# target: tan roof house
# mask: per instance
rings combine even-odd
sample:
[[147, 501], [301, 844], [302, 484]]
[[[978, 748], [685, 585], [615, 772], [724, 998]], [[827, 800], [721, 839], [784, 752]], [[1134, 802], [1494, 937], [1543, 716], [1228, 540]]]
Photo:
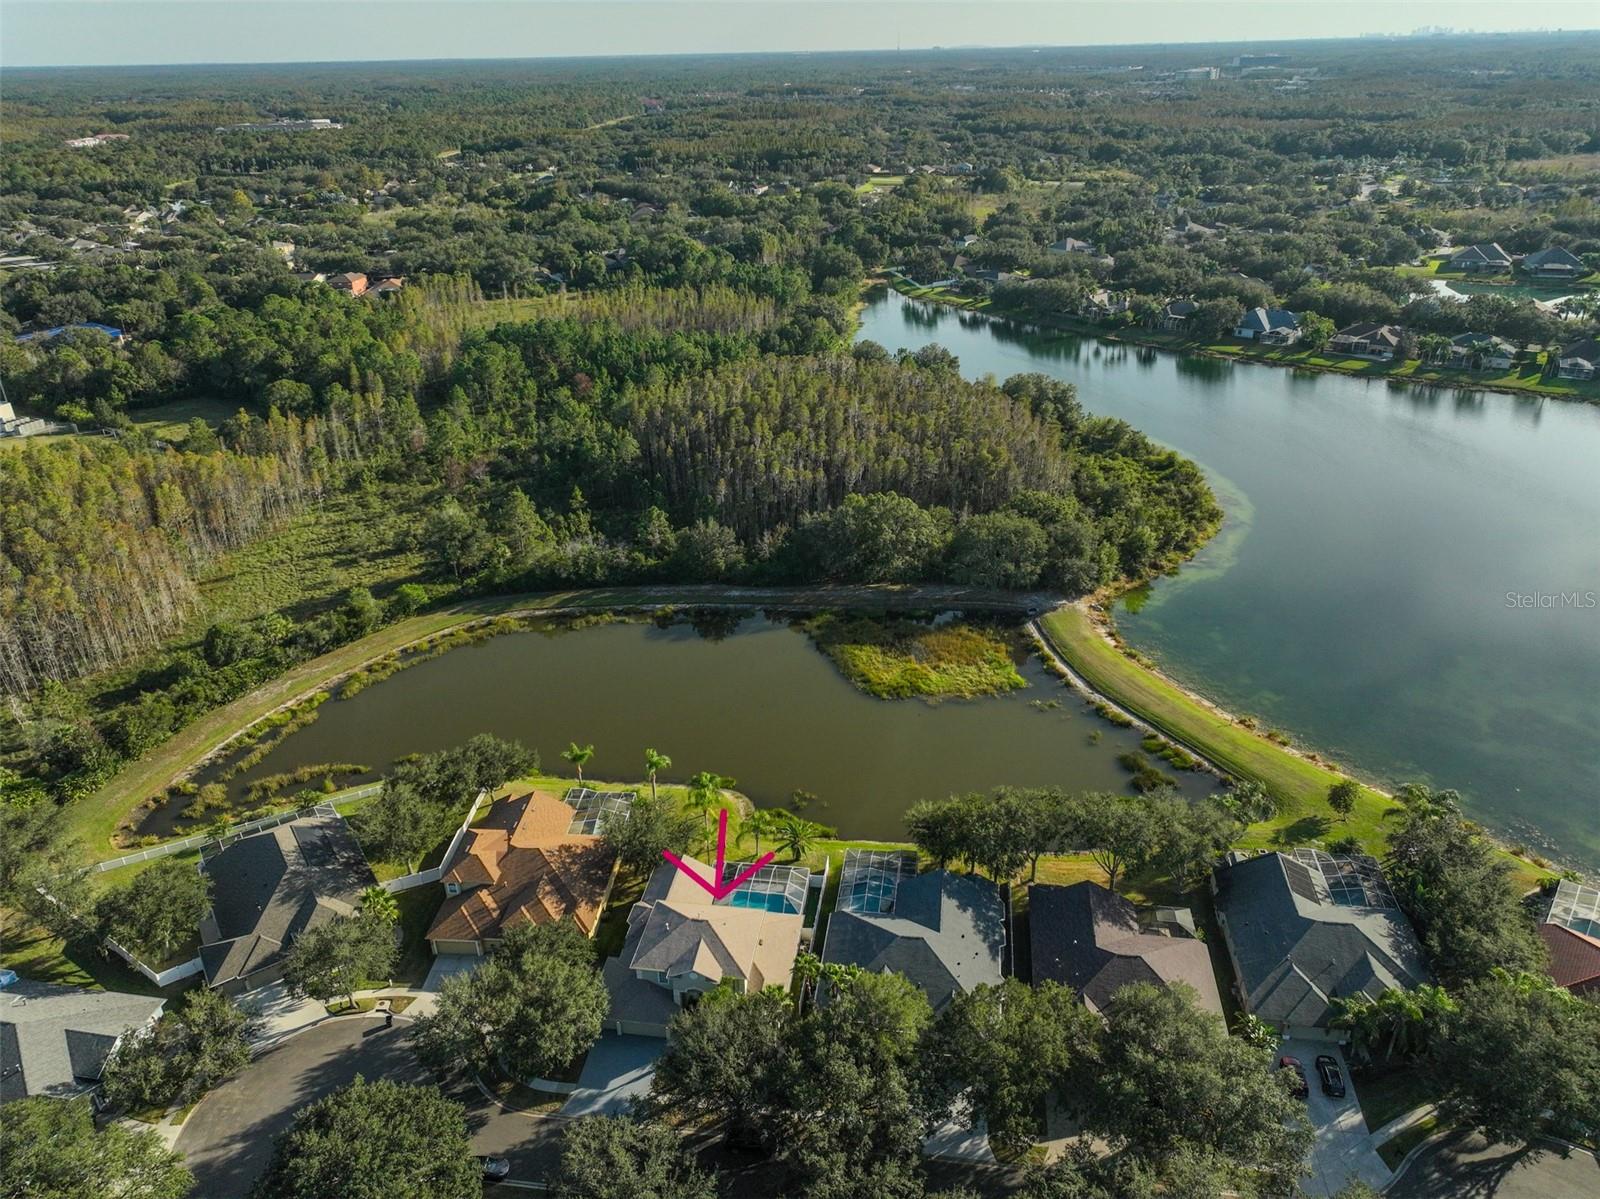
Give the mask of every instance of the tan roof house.
[[441, 878], [447, 896], [427, 936], [436, 954], [484, 954], [500, 940], [505, 929], [524, 923], [543, 924], [571, 918], [586, 935], [593, 936], [616, 874], [616, 859], [599, 834], [571, 831], [583, 821], [572, 806], [546, 791], [534, 791], [495, 803], [486, 822], [472, 829], [469, 840]]
[[[801, 911], [773, 910], [764, 903], [741, 906], [748, 897], [741, 889], [729, 899], [714, 902], [710, 894], [677, 868], [666, 864], [654, 872], [641, 897], [630, 912], [628, 933], [621, 954], [604, 963], [604, 977], [611, 996], [610, 1029], [621, 1034], [665, 1037], [668, 1023], [678, 1010], [728, 980], [740, 993], [751, 993], [773, 985], [788, 990], [803, 923]], [[714, 873], [712, 868], [687, 856], [683, 862], [708, 880]]]

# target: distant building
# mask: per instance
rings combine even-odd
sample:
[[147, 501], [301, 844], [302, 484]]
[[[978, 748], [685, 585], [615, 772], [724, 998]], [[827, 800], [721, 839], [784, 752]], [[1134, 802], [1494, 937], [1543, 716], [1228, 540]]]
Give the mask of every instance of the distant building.
[[1207, 946], [1175, 918], [1162, 929], [1143, 929], [1133, 903], [1098, 884], [1086, 881], [1067, 886], [1036, 884], [1029, 888], [1029, 922], [1033, 984], [1051, 980], [1071, 986], [1091, 1011], [1102, 1012], [1118, 990], [1134, 982], [1164, 986], [1182, 982], [1192, 989], [1198, 1006], [1221, 1016], [1223, 1010]]
[[[654, 871], [640, 899], [629, 912], [627, 935], [620, 956], [605, 960], [603, 972], [612, 1003], [607, 1025], [619, 1034], [665, 1037], [670, 1020], [679, 1010], [725, 982], [744, 995], [772, 985], [788, 991], [801, 933], [809, 872], [800, 868], [765, 866], [759, 889], [748, 883], [720, 902], [678, 868], [666, 863]], [[713, 868], [687, 856], [682, 860], [704, 878], [712, 878]]]
[[1600, 377], [1600, 341], [1592, 336], [1572, 343], [1562, 348], [1554, 359], [1554, 372], [1559, 378], [1573, 380], [1590, 380]]
[[271, 248], [283, 258], [286, 262], [293, 263], [297, 248], [295, 242], [282, 240], [274, 240], [269, 243]]
[[1295, 314], [1286, 310], [1264, 307], [1256, 307], [1246, 312], [1233, 331], [1235, 337], [1258, 342], [1262, 344], [1284, 346], [1293, 344], [1300, 338], [1300, 322]]
[[1509, 369], [1514, 363], [1517, 351], [1515, 346], [1505, 339], [1491, 334], [1469, 332], [1452, 337], [1448, 354], [1449, 365], [1466, 368], [1489, 369]]
[[1542, 279], [1563, 280], [1580, 278], [1590, 273], [1588, 267], [1578, 257], [1562, 247], [1552, 247], [1523, 256], [1519, 267], [1523, 272]]
[[1557, 983], [1576, 994], [1600, 998], [1600, 889], [1567, 880], [1560, 880], [1545, 917], [1537, 929], [1549, 952], [1551, 975]]
[[50, 434], [72, 433], [77, 431], [77, 425], [43, 418], [17, 415], [10, 401], [0, 401], [0, 438], [36, 436]]
[[1198, 308], [1197, 302], [1187, 299], [1182, 299], [1169, 302], [1161, 309], [1156, 322], [1158, 329], [1170, 332], [1181, 332], [1186, 328], [1188, 320]]
[[1405, 336], [1403, 329], [1399, 326], [1369, 322], [1360, 322], [1340, 330], [1329, 340], [1327, 348], [1331, 353], [1382, 360], [1392, 360], [1397, 354]]
[[1220, 76], [1220, 69], [1214, 66], [1198, 66], [1174, 71], [1174, 78], [1186, 82], [1217, 80]]
[[327, 282], [329, 286], [336, 290], [342, 291], [352, 296], [359, 296], [364, 294], [368, 287], [368, 279], [366, 275], [361, 273], [345, 272], [328, 277]]
[[1512, 257], [1497, 243], [1470, 245], [1459, 250], [1445, 262], [1444, 269], [1464, 273], [1500, 273], [1511, 270]]
[[159, 1018], [164, 1004], [163, 998], [104, 991], [92, 991], [17, 978], [7, 970], [0, 993], [0, 1104], [32, 1096], [72, 1097], [91, 1089], [99, 1082], [106, 1062], [129, 1030], [141, 1031]]
[[356, 839], [342, 818], [329, 809], [326, 813], [300, 818], [234, 841], [203, 860], [200, 870], [213, 880], [212, 909], [201, 922], [201, 958], [207, 984], [232, 996], [281, 980], [286, 952], [293, 940], [308, 929], [357, 913], [362, 892], [377, 882]]
[[1081, 254], [1095, 256], [1099, 256], [1099, 250], [1096, 244], [1071, 237], [1064, 237], [1048, 246], [1049, 252], [1060, 254]]
[[381, 298], [389, 298], [404, 288], [405, 279], [400, 276], [394, 276], [379, 280], [371, 285], [364, 294]]
[[315, 118], [311, 119], [282, 119], [264, 122], [249, 122], [217, 127], [215, 131], [219, 133], [234, 132], [299, 132], [343, 129], [343, 124], [326, 118]]
[[1227, 65], [1232, 68], [1243, 69], [1280, 66], [1290, 60], [1288, 55], [1276, 53], [1266, 53], [1262, 54], [1243, 54], [1234, 56]]
[[130, 135], [118, 133], [100, 133], [100, 134], [65, 140], [64, 145], [73, 148], [90, 148], [106, 144], [114, 141], [129, 140]]
[[1102, 288], [1091, 292], [1084, 302], [1080, 314], [1091, 319], [1107, 319], [1129, 312], [1132, 302], [1126, 293], [1114, 293], [1107, 289]]
[[1374, 999], [1387, 990], [1408, 990], [1432, 980], [1415, 936], [1374, 859], [1361, 855], [1335, 856], [1312, 848], [1289, 853], [1233, 854], [1211, 876], [1217, 914], [1234, 968], [1240, 1000], [1245, 1010], [1278, 1027], [1284, 1035], [1329, 1040], [1344, 1039], [1330, 1024], [1335, 1014], [1334, 999], [1362, 995]]

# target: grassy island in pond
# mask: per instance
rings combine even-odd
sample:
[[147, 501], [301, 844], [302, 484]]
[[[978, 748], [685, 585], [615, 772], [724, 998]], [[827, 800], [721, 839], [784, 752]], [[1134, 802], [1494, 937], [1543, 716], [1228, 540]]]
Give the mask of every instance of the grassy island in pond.
[[1027, 686], [1014, 661], [1011, 642], [1002, 631], [961, 623], [934, 625], [908, 621], [825, 615], [805, 623], [806, 631], [855, 687], [878, 698], [970, 698], [1000, 694]]

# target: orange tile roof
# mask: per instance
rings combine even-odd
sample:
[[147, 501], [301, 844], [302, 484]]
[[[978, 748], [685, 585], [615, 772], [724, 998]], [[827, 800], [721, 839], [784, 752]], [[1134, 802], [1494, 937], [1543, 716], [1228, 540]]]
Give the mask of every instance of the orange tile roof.
[[487, 821], [472, 831], [470, 841], [444, 878], [468, 888], [446, 899], [428, 935], [430, 940], [494, 940], [506, 929], [524, 923], [548, 923], [571, 917], [586, 934], [592, 935], [601, 914], [615, 868], [615, 859], [599, 836], [567, 834], [574, 813], [568, 805], [547, 792], [535, 791], [495, 804]]

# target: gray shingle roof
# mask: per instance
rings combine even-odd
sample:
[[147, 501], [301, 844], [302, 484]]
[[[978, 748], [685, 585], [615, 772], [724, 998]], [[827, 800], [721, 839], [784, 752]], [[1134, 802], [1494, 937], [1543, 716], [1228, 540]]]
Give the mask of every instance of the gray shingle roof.
[[21, 979], [0, 990], [0, 1103], [32, 1095], [71, 1095], [99, 1078], [107, 1058], [124, 1030], [143, 1027], [161, 1012], [164, 999], [118, 992], [90, 991]]
[[1056, 981], [1072, 986], [1092, 1009], [1102, 1011], [1119, 988], [1137, 982], [1166, 986], [1181, 981], [1194, 989], [1200, 1006], [1221, 1015], [1222, 1007], [1206, 944], [1194, 938], [1169, 936], [1141, 930], [1135, 905], [1097, 884], [1086, 881], [1067, 886], [1035, 885], [1029, 888], [1029, 923], [1033, 982]]
[[305, 929], [354, 913], [362, 891], [377, 882], [352, 833], [339, 816], [309, 816], [245, 838], [206, 858], [203, 869], [214, 881], [211, 919], [202, 926], [201, 958], [209, 984], [215, 986], [252, 974], [277, 961], [289, 943]]
[[942, 1009], [955, 994], [982, 984], [1000, 983], [1006, 937], [1004, 901], [1000, 889], [986, 879], [939, 870], [907, 878], [900, 883], [891, 915], [835, 912], [828, 923], [822, 958], [826, 962], [856, 965], [875, 973], [887, 970], [903, 974], [924, 991], [935, 1011]]
[[1234, 958], [1246, 1009], [1270, 1022], [1306, 1027], [1326, 1027], [1332, 1015], [1331, 999], [1362, 993], [1372, 997], [1392, 988], [1412, 988], [1431, 979], [1410, 925], [1398, 908], [1336, 902], [1323, 876], [1284, 854], [1271, 853], [1219, 867], [1214, 875], [1217, 911]]
[[1258, 333], [1279, 329], [1295, 329], [1299, 327], [1299, 318], [1293, 313], [1283, 309], [1260, 307], [1255, 307], [1244, 314], [1239, 327], [1246, 328]]

